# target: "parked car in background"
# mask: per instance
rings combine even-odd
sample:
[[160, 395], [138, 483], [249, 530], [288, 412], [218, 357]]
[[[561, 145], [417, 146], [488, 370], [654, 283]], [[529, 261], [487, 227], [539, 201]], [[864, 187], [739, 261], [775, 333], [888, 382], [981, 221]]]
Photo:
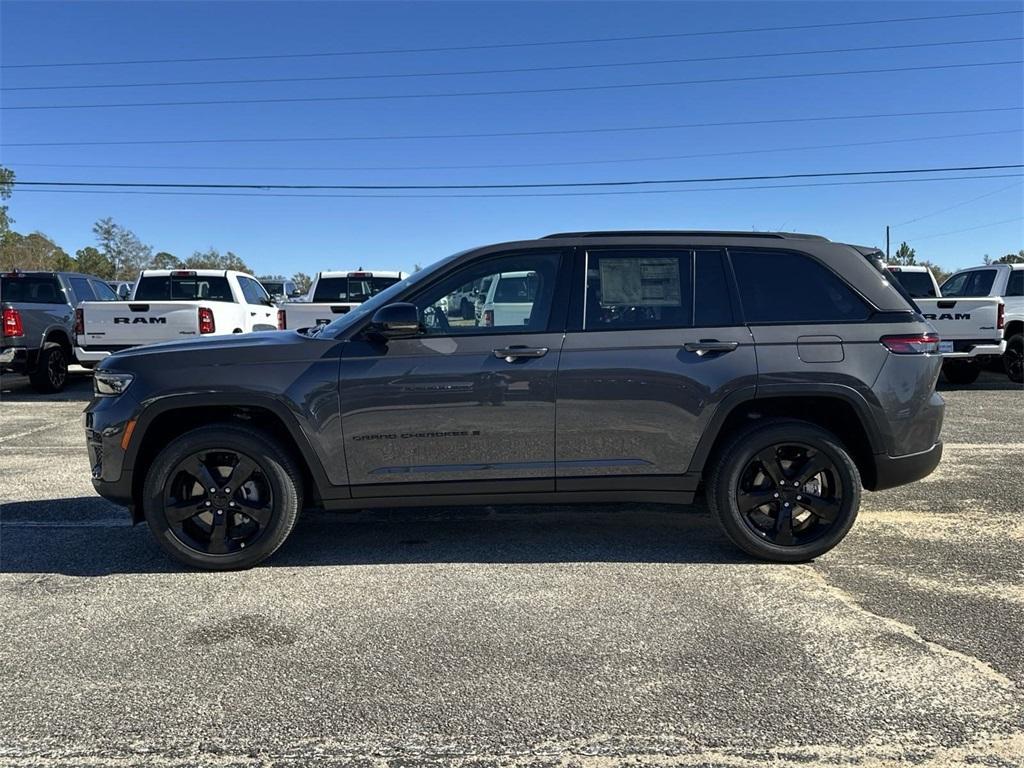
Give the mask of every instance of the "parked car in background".
[[283, 327], [283, 310], [278, 309], [260, 283], [252, 276], [241, 272], [209, 269], [205, 270], [145, 270], [140, 273], [131, 300], [111, 302], [85, 302], [77, 308], [75, 321], [76, 355], [79, 360], [95, 363], [120, 350], [195, 336], [237, 334], [265, 330], [277, 330]]
[[941, 285], [941, 294], [944, 299], [957, 298], [993, 297], [1001, 300], [1003, 307], [1003, 321], [998, 330], [1004, 343], [1002, 350], [990, 354], [1001, 354], [1004, 368], [1009, 378], [1016, 383], [1024, 382], [1022, 367], [1024, 363], [1024, 264], [993, 264], [969, 268], [954, 273]]
[[934, 298], [940, 296], [939, 286], [930, 268], [920, 265], [905, 266], [901, 265], [887, 265], [887, 269], [893, 279], [900, 283], [910, 296], [915, 299], [922, 298]]
[[0, 274], [0, 307], [2, 311], [2, 327], [0, 331], [0, 370], [27, 374], [34, 389], [43, 393], [59, 392], [66, 384], [69, 364], [75, 361], [73, 349], [75, 308], [80, 302], [89, 301], [99, 304], [117, 301], [117, 296], [105, 281], [92, 275], [64, 272], [15, 272]]
[[306, 295], [303, 291], [299, 290], [294, 282], [290, 280], [260, 280], [260, 282], [271, 298], [278, 302], [293, 300]]
[[130, 298], [134, 289], [134, 282], [128, 281], [108, 281], [108, 284], [118, 297], [120, 300], [126, 300]]
[[307, 301], [284, 303], [286, 328], [291, 330], [314, 327], [332, 322], [337, 316], [345, 314], [366, 300], [404, 279], [408, 275], [398, 271], [377, 271], [358, 270], [354, 271], [331, 271], [319, 272], [314, 279], [307, 294]]
[[[601, 501], [691, 503], [700, 491], [733, 543], [758, 558], [787, 563], [808, 561], [836, 547], [854, 524], [863, 488], [878, 491], [926, 477], [940, 461], [943, 400], [934, 390], [940, 367], [936, 335], [911, 302], [884, 275], [878, 251], [790, 233], [710, 232], [594, 232], [491, 245], [456, 254], [410, 276], [327, 325], [304, 333], [267, 333], [216, 340], [200, 339], [122, 353], [100, 363], [84, 424], [94, 487], [105, 498], [128, 507], [134, 522], [145, 520], [162, 549], [189, 566], [222, 570], [251, 567], [274, 553], [288, 539], [301, 510], [433, 505]], [[439, 304], [468, 283], [489, 275], [493, 325], [447, 322]]]

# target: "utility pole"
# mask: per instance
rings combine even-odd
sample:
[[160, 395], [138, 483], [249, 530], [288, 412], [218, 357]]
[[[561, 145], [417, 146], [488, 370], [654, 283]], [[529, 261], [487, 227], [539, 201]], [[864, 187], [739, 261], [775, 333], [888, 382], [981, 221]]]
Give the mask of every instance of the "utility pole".
[[885, 248], [886, 257], [887, 263], [890, 255], [890, 229], [889, 225], [886, 225], [886, 250]]

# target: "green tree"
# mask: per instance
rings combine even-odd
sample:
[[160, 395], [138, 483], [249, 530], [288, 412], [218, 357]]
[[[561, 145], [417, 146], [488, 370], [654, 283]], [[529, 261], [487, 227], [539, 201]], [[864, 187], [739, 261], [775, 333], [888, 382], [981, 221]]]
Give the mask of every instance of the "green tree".
[[148, 267], [154, 269], [177, 269], [181, 267], [182, 263], [180, 259], [170, 253], [161, 251], [154, 255]]
[[295, 284], [297, 289], [303, 293], [307, 293], [311, 287], [312, 279], [308, 274], [301, 272], [297, 272], [292, 277], [292, 279]]
[[28, 270], [65, 270], [74, 267], [74, 260], [59, 246], [44, 234], [39, 232], [23, 235], [9, 229], [0, 239], [0, 271], [10, 271], [15, 269]]
[[911, 248], [904, 240], [890, 261], [892, 264], [908, 266], [916, 264], [916, 254], [915, 249]]
[[86, 246], [76, 252], [77, 270], [83, 273], [95, 275], [106, 280], [112, 280], [115, 276], [115, 270], [110, 260], [94, 246]]
[[1024, 248], [1015, 254], [1013, 253], [1009, 253], [995, 260], [990, 263], [1012, 264], [1019, 263], [1024, 263]]
[[133, 279], [141, 269], [149, 265], [152, 260], [152, 248], [142, 242], [134, 232], [118, 224], [110, 217], [97, 221], [93, 227], [93, 231], [100, 246], [100, 250], [113, 266], [114, 277], [118, 279]]
[[[0, 166], [0, 200], [4, 200], [9, 199], [12, 193], [14, 185], [15, 175], [12, 170]], [[8, 208], [5, 204], [0, 207], [0, 239], [10, 231], [10, 225], [14, 221], [8, 217]]]
[[242, 259], [229, 250], [223, 254], [211, 247], [205, 252], [195, 251], [192, 256], [185, 260], [184, 266], [191, 269], [215, 269], [234, 270], [251, 273], [250, 268]]

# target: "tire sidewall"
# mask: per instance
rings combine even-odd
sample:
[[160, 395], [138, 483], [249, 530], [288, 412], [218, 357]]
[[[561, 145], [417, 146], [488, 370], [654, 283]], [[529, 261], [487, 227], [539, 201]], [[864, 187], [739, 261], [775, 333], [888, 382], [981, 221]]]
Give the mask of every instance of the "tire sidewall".
[[1024, 355], [1024, 334], [1019, 333], [1010, 337], [1007, 342], [1007, 353], [1005, 353], [1003, 359], [1005, 372], [1010, 380], [1016, 383], [1020, 383], [1024, 382], [1024, 376], [1019, 366], [1016, 377], [1011, 371], [1011, 349], [1018, 357], [1018, 367], [1020, 364], [1020, 356]]
[[[288, 471], [289, 460], [268, 440], [261, 440], [257, 435], [226, 427], [222, 429], [205, 428], [188, 433], [172, 441], [156, 458], [150, 467], [143, 487], [143, 512], [149, 529], [160, 546], [174, 558], [191, 567], [213, 570], [232, 570], [250, 568], [277, 550], [291, 531], [299, 511], [300, 502], [293, 474]], [[245, 454], [257, 464], [270, 485], [275, 502], [272, 522], [254, 543], [244, 550], [224, 555], [214, 555], [191, 549], [175, 536], [164, 515], [163, 506], [164, 489], [174, 468], [183, 459], [198, 451], [224, 449]]]
[[[844, 538], [855, 522], [859, 507], [861, 488], [861, 477], [854, 462], [836, 438], [826, 431], [808, 424], [795, 424], [789, 425], [767, 425], [750, 433], [748, 437], [735, 443], [720, 459], [726, 464], [716, 474], [713, 491], [719, 521], [731, 539], [746, 552], [764, 559], [781, 562], [805, 562], [821, 555], [833, 548]], [[759, 451], [779, 443], [794, 443], [805, 444], [822, 452], [829, 458], [839, 476], [843, 497], [837, 522], [820, 538], [801, 546], [785, 546], [777, 545], [759, 536], [747, 525], [737, 503], [738, 484], [743, 470]]]
[[[36, 390], [42, 393], [54, 393], [59, 392], [66, 386], [68, 378], [68, 369], [69, 361], [64, 349], [60, 344], [52, 343], [47, 343], [40, 352], [36, 367], [29, 379]], [[58, 384], [54, 384], [50, 376], [50, 365], [54, 355], [58, 355], [62, 364], [63, 376]]]

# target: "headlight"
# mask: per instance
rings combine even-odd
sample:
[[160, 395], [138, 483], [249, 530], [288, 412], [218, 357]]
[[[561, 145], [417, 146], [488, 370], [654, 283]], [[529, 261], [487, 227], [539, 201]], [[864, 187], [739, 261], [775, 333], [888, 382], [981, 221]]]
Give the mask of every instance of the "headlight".
[[94, 375], [94, 391], [97, 396], [104, 397], [111, 397], [118, 396], [124, 393], [130, 385], [134, 378], [134, 374], [97, 370]]

